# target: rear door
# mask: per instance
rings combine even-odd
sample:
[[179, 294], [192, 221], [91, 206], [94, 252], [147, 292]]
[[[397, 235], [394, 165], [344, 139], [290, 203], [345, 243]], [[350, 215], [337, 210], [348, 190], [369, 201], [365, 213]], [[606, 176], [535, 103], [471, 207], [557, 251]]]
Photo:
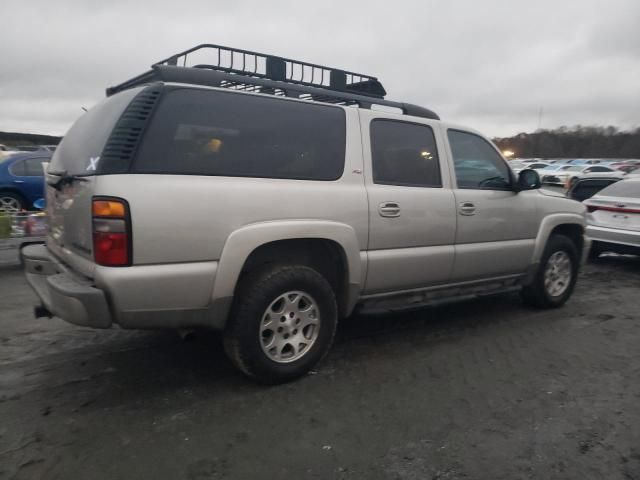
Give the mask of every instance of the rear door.
[[443, 147], [437, 123], [421, 119], [409, 121], [397, 115], [388, 115], [373, 111], [360, 110], [369, 212], [368, 271], [364, 293], [376, 293], [411, 289], [446, 283], [450, 280], [453, 265], [456, 222], [454, 196], [451, 190], [448, 166], [441, 160], [440, 153]]
[[492, 144], [476, 133], [456, 129], [446, 128], [449, 147], [448, 151], [454, 168], [456, 184], [454, 191], [456, 206], [457, 229], [455, 244], [455, 260], [452, 277], [452, 281], [465, 281], [523, 273], [531, 262], [539, 221], [536, 206], [536, 191], [515, 192], [513, 188], [513, 178], [505, 161]]

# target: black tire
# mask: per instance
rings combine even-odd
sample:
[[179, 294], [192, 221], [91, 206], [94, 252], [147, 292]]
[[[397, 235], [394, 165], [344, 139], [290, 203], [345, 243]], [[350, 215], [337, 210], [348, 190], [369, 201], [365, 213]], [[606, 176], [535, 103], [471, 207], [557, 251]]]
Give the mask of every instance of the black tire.
[[[315, 366], [328, 352], [333, 342], [338, 318], [335, 294], [331, 286], [323, 276], [312, 268], [301, 265], [274, 265], [247, 275], [240, 283], [229, 320], [224, 332], [225, 351], [230, 359], [244, 374], [261, 383], [270, 384], [284, 383], [302, 376]], [[317, 336], [306, 352], [301, 357], [286, 363], [280, 363], [269, 357], [262, 348], [261, 325], [266, 311], [278, 297], [290, 291], [301, 291], [311, 296], [317, 305], [320, 319]]]
[[[522, 289], [522, 296], [525, 303], [537, 308], [556, 308], [561, 306], [568, 300], [572, 293], [576, 284], [579, 267], [579, 253], [574, 243], [567, 237], [563, 235], [552, 235], [548, 241], [544, 251], [537, 271], [533, 281]], [[554, 254], [561, 251], [565, 252], [570, 260], [570, 264], [571, 277], [566, 288], [561, 294], [554, 296], [550, 294], [545, 286], [545, 271], [550, 258]]]
[[[29, 205], [27, 201], [20, 194], [13, 192], [8, 192], [0, 192], [0, 199], [3, 198], [11, 199], [15, 201], [17, 205], [17, 209], [18, 211], [22, 210], [26, 210]], [[2, 209], [4, 202], [0, 201], [0, 209]]]

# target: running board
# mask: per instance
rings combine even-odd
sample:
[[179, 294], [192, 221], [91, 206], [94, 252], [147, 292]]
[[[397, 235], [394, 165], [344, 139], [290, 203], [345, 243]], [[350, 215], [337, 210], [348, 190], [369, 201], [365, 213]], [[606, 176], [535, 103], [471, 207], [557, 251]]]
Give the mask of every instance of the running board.
[[405, 311], [430, 306], [504, 293], [514, 292], [521, 289], [523, 277], [519, 275], [490, 281], [475, 282], [416, 290], [370, 296], [362, 298], [356, 307], [356, 312], [364, 314], [378, 314]]

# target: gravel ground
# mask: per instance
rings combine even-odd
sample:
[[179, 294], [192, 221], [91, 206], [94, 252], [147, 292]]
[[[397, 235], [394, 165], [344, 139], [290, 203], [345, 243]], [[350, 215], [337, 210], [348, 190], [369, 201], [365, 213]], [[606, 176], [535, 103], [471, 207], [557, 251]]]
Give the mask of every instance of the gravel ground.
[[59, 320], [33, 320], [30, 312], [35, 299], [18, 268], [3, 268], [0, 277], [0, 479], [223, 479], [264, 478], [373, 479], [640, 479], [640, 258], [609, 256], [585, 267], [573, 298], [562, 310], [536, 311], [522, 306], [517, 295], [503, 295], [401, 315], [349, 318], [342, 323], [334, 349], [316, 372], [292, 384], [267, 388], [254, 385], [236, 373], [222, 353], [218, 336], [199, 334], [194, 341], [184, 342], [171, 332], [96, 331], [70, 326]]

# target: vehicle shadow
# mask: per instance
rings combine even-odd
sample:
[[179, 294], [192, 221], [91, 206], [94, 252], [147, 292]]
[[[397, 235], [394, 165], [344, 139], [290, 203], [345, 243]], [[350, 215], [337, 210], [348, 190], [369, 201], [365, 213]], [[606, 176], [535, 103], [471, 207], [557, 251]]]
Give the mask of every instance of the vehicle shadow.
[[631, 273], [640, 273], [640, 256], [630, 255], [623, 255], [610, 253], [606, 253], [601, 255], [596, 259], [590, 261], [589, 263], [599, 266], [604, 266]]
[[[401, 362], [404, 355], [410, 355], [418, 348], [427, 350], [443, 342], [456, 341], [496, 323], [517, 324], [535, 315], [537, 321], [544, 321], [544, 315], [523, 307], [518, 296], [507, 294], [417, 310], [411, 312], [380, 315], [355, 315], [343, 320], [340, 324], [332, 351], [314, 372], [296, 382], [277, 387], [268, 387], [256, 384], [239, 373], [225, 356], [220, 335], [212, 332], [198, 331], [192, 341], [184, 341], [172, 332], [144, 332], [144, 341], [119, 337], [95, 352], [79, 351], [73, 361], [64, 365], [64, 371], [52, 370], [47, 374], [58, 376], [64, 375], [71, 380], [66, 384], [59, 384], [58, 389], [73, 389], [72, 395], [82, 411], [109, 408], [147, 408], [150, 403], [178, 404], [233, 397], [239, 399], [276, 388], [286, 392], [293, 392], [329, 371], [339, 376], [342, 367], [352, 370], [363, 365], [374, 350], [377, 357], [388, 355], [396, 362]], [[383, 349], [377, 348], [382, 343], [388, 346]]]

